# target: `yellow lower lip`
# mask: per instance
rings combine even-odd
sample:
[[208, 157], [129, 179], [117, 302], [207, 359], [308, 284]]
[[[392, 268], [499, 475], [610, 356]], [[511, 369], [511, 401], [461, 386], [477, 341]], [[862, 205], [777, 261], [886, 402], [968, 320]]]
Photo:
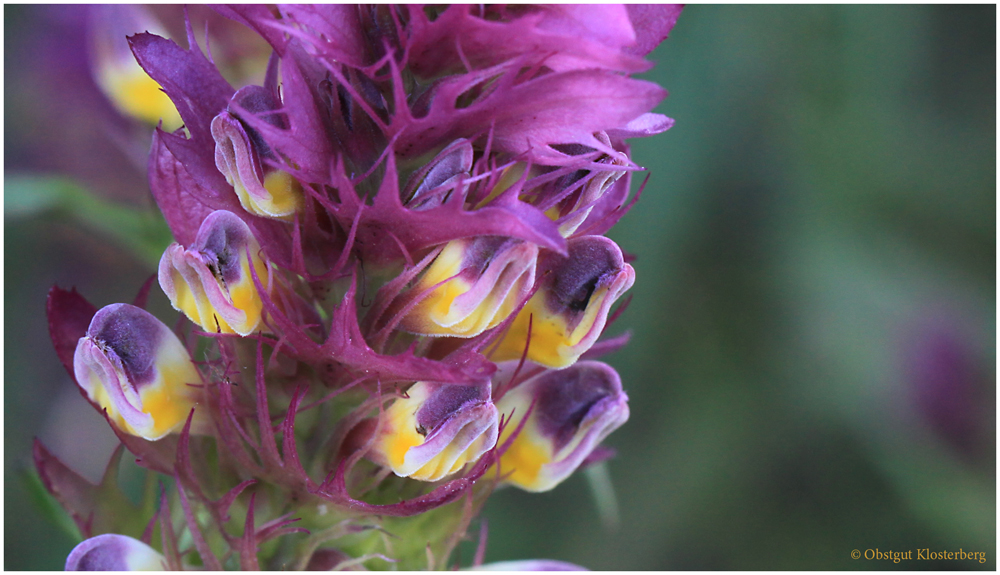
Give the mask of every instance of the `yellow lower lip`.
[[[551, 462], [551, 454], [542, 446], [530, 439], [535, 430], [533, 424], [530, 420], [524, 427], [521, 432], [501, 457], [499, 463], [501, 472], [505, 477], [505, 481], [530, 491], [536, 491], [541, 490], [545, 487], [542, 483], [541, 472], [543, 465]], [[512, 422], [505, 427], [506, 433], [498, 440], [498, 445], [503, 445], [513, 430], [517, 428], [519, 422]]]
[[502, 361], [520, 359], [524, 353], [528, 338], [529, 322], [531, 327], [530, 346], [526, 354], [529, 360], [548, 367], [557, 369], [569, 366], [576, 362], [583, 349], [574, 349], [592, 329], [601, 310], [601, 304], [607, 293], [607, 288], [601, 288], [594, 292], [583, 316], [571, 332], [564, 317], [548, 311], [545, 302], [545, 294], [541, 291], [536, 293], [519, 313], [501, 342], [489, 358], [494, 361]]

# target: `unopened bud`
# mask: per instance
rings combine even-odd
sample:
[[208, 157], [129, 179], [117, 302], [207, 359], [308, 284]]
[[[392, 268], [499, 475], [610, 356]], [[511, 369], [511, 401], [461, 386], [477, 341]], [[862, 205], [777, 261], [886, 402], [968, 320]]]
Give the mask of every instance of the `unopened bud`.
[[[564, 237], [570, 237], [588, 217], [597, 201], [625, 174], [625, 170], [620, 168], [630, 164], [626, 154], [619, 152], [612, 155], [604, 154], [593, 162], [608, 167], [604, 169], [595, 168], [579, 170], [556, 181], [556, 186], [564, 189], [575, 184], [579, 187], [545, 213], [553, 220], [561, 220], [559, 230]], [[598, 139], [610, 148], [612, 144], [605, 133], [597, 133]], [[593, 149], [582, 147], [581, 153], [593, 152]]]

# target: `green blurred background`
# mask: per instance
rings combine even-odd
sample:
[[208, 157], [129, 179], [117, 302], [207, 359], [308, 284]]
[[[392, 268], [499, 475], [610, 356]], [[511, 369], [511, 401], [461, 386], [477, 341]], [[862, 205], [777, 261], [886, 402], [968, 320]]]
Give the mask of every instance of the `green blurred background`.
[[[668, 133], [634, 143], [634, 158], [652, 174], [641, 201], [610, 235], [637, 257], [633, 304], [611, 331], [632, 330], [632, 344], [608, 359], [620, 372], [631, 400], [632, 419], [608, 440], [619, 454], [601, 470], [578, 474], [550, 493], [535, 495], [507, 489], [492, 496], [485, 513], [489, 527], [488, 561], [544, 557], [575, 562], [593, 569], [996, 569], [996, 187], [995, 6], [690, 6], [670, 36], [651, 56], [658, 66], [646, 75], [672, 92], [658, 110], [678, 120]], [[75, 41], [72, 8], [5, 7], [5, 569], [60, 569], [74, 542], [39, 513], [23, 477], [35, 435], [77, 469], [96, 479], [115, 441], [103, 422], [80, 398], [49, 345], [43, 310], [50, 285], [75, 286], [98, 305], [129, 300], [154, 268], [149, 252], [163, 240], [154, 218], [127, 230], [119, 207], [152, 218], [141, 166], [119, 143], [129, 134], [92, 90], [85, 68], [60, 52]], [[985, 552], [987, 561], [853, 561], [850, 551], [874, 549]], [[67, 174], [107, 202], [80, 195], [72, 183], [13, 179], [28, 173]], [[161, 295], [153, 305], [162, 318], [173, 317]], [[616, 497], [597, 489], [609, 476]]]

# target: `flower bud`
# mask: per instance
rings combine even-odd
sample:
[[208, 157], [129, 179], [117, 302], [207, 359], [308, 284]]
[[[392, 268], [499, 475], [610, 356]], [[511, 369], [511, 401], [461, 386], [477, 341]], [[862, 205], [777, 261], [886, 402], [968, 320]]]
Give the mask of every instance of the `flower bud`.
[[161, 571], [165, 569], [164, 557], [147, 544], [128, 536], [108, 533], [87, 539], [80, 543], [70, 552], [65, 565], [65, 571]]
[[192, 408], [199, 403], [201, 378], [182, 343], [168, 327], [143, 309], [127, 304], [112, 304], [99, 310], [91, 321], [85, 336], [78, 341], [74, 356], [75, 379], [94, 403], [107, 410], [108, 417], [124, 432], [151, 440], [157, 440], [183, 426]]
[[505, 394], [497, 403], [497, 409], [507, 421], [498, 444], [504, 445], [508, 438], [521, 425], [526, 413], [528, 419], [505, 452], [501, 455], [499, 465], [506, 482], [528, 491], [537, 492], [550, 490], [568, 477], [609, 434], [627, 421], [629, 414], [627, 400], [618, 375], [610, 366], [600, 362], [582, 361], [568, 368], [557, 371], [547, 371], [520, 384]]
[[176, 243], [169, 246], [161, 258], [158, 273], [160, 286], [169, 298], [172, 306], [207, 331], [247, 335], [256, 331], [260, 322], [263, 303], [250, 271], [251, 264], [262, 284], [269, 286], [269, 268], [259, 254], [261, 248], [246, 223], [230, 211], [218, 210], [207, 216], [200, 227], [194, 243], [187, 249]]
[[[261, 159], [273, 154], [266, 143], [250, 128], [246, 126], [230, 111], [224, 111], [213, 119], [211, 125], [212, 135], [216, 143], [215, 154], [216, 166], [234, 189], [241, 204], [248, 212], [261, 217], [284, 218], [292, 215], [302, 204], [302, 193], [299, 184], [289, 173], [266, 166]], [[266, 112], [261, 117], [270, 123], [280, 123], [276, 114], [265, 114], [279, 106], [268, 91], [261, 86], [246, 86], [235, 95], [233, 99], [250, 112]]]
[[139, 66], [129, 48], [126, 36], [140, 32], [148, 31], [165, 36], [159, 23], [147, 9], [140, 6], [120, 5], [104, 5], [91, 7], [89, 27], [92, 69], [96, 83], [121, 113], [154, 126], [162, 119], [164, 129], [170, 131], [179, 127], [182, 121], [174, 105], [158, 84]]
[[[529, 291], [534, 282], [538, 248], [533, 244], [513, 239], [495, 236], [482, 236], [474, 238], [465, 238], [449, 242], [420, 279], [414, 289], [420, 299], [403, 320], [404, 329], [418, 334], [472, 337], [495, 326], [508, 317]], [[418, 294], [427, 289], [427, 294]]]
[[497, 410], [491, 401], [490, 383], [485, 381], [476, 385], [454, 385], [417, 382], [407, 390], [407, 396], [395, 400], [383, 413], [381, 427], [374, 443], [372, 454], [373, 459], [391, 468], [397, 475], [425, 481], [437, 481], [460, 470], [466, 463], [473, 463], [496, 445], [498, 430]]
[[[614, 168], [629, 165], [628, 156], [617, 151], [614, 155], [604, 154], [593, 163], [609, 166], [606, 170], [593, 169], [576, 171], [563, 177], [556, 181], [556, 187], [565, 189], [581, 180], [586, 179], [577, 189], [561, 200], [554, 206], [546, 211], [546, 215], [555, 220], [566, 218], [560, 223], [559, 232], [565, 237], [571, 236], [590, 214], [596, 202], [625, 174], [625, 170]], [[576, 145], [566, 151], [578, 155], [594, 151], [588, 147]], [[612, 144], [604, 132], [597, 134], [598, 139], [610, 148]]]
[[468, 178], [473, 165], [474, 151], [470, 142], [463, 138], [453, 142], [443, 150], [430, 162], [411, 176], [403, 195], [407, 199], [406, 204], [409, 209], [417, 211], [426, 210], [437, 207], [444, 203], [452, 191], [450, 187], [455, 185], [461, 178]]
[[[596, 342], [604, 327], [612, 304], [633, 284], [635, 275], [632, 267], [625, 262], [620, 248], [610, 239], [600, 236], [584, 236], [568, 240], [568, 258], [552, 254], [541, 277], [542, 286], [524, 306], [491, 356], [494, 362], [520, 358], [528, 344], [527, 358], [542, 365], [553, 368], [561, 368], [571, 365]], [[529, 325], [531, 331], [528, 343]]]

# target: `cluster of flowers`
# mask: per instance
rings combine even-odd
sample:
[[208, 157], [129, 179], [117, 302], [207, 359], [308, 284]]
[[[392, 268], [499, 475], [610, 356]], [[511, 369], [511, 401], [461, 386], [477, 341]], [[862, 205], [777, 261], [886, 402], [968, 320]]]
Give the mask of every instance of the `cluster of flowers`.
[[[148, 165], [150, 189], [176, 239], [162, 255], [156, 279], [173, 306], [188, 319], [174, 331], [143, 309], [146, 296], [97, 310], [76, 292], [52, 289], [48, 317], [56, 350], [86, 396], [144, 467], [175, 479], [176, 495], [164, 494], [142, 533], [112, 532], [109, 506], [38, 443], [35, 462], [48, 488], [71, 511], [87, 540], [69, 557], [69, 568], [129, 568], [148, 560], [163, 566], [328, 568], [381, 560], [441, 569], [490, 492], [503, 483], [531, 491], [548, 491], [586, 464], [609, 457], [600, 443], [628, 418], [627, 398], [615, 369], [592, 358], [624, 345], [625, 337], [597, 341], [635, 275], [618, 245], [602, 235], [626, 213], [632, 172], [626, 139], [665, 131], [672, 120], [649, 112], [666, 94], [658, 85], [628, 77], [652, 65], [642, 57], [667, 35], [681, 10], [674, 6], [278, 6], [217, 7], [217, 12], [258, 32], [273, 49], [263, 84], [233, 89], [198, 47], [189, 23], [187, 49], [152, 33], [136, 33], [127, 42], [146, 75], [107, 65], [102, 82], [127, 114], [159, 119], [177, 109], [180, 128], [155, 130]], [[147, 546], [159, 530], [160, 551]]]

